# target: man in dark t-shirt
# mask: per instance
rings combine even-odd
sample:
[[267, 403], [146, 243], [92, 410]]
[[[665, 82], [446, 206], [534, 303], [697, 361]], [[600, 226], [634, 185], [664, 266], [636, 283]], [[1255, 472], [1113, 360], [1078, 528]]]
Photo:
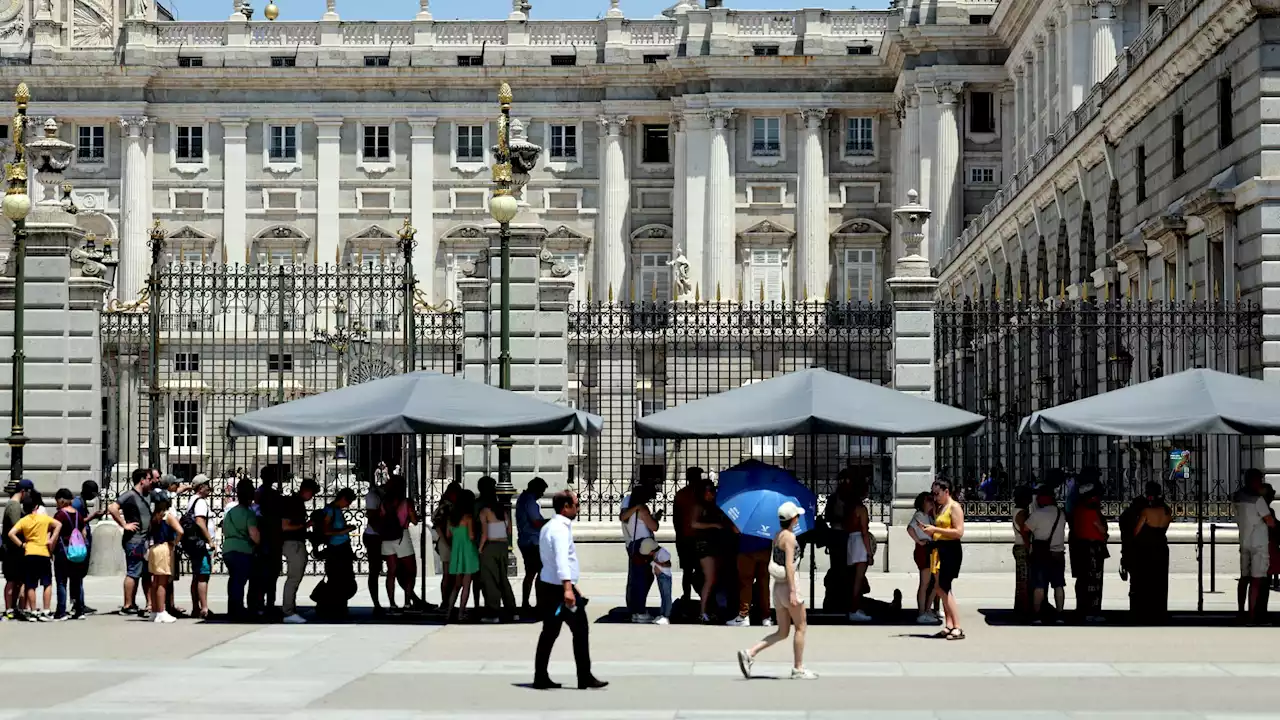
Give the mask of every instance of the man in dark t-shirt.
[[288, 624], [301, 624], [307, 621], [297, 613], [296, 604], [297, 592], [305, 573], [308, 561], [307, 540], [308, 504], [319, 491], [319, 487], [315, 480], [307, 478], [302, 481], [296, 493], [281, 499], [281, 531], [282, 550], [286, 565], [286, 578], [284, 589], [282, 608], [284, 615], [284, 622]]
[[145, 611], [140, 613], [135, 603], [137, 587], [140, 581], [144, 588], [144, 595], [149, 598], [150, 588], [150, 576], [146, 569], [146, 540], [151, 521], [151, 509], [148, 497], [152, 487], [160, 481], [160, 472], [154, 469], [140, 468], [132, 472], [133, 488], [119, 496], [107, 509], [113, 519], [123, 530], [123, 546], [126, 562], [126, 574], [123, 584], [124, 602], [118, 614], [137, 614], [145, 616]]
[[251, 577], [249, 589], [249, 608], [251, 612], [264, 613], [274, 612], [275, 606], [277, 582], [282, 568], [282, 518], [281, 507], [283, 498], [275, 482], [265, 482], [259, 489], [257, 497], [257, 509], [260, 540], [254, 560], [254, 572]]

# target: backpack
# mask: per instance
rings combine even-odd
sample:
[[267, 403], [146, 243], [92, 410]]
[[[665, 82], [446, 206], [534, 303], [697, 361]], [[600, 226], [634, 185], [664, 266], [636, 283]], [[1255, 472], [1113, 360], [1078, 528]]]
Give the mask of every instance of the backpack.
[[204, 552], [206, 548], [206, 544], [204, 538], [199, 531], [198, 524], [194, 515], [194, 510], [200, 498], [196, 498], [179, 519], [179, 524], [183, 534], [179, 543], [181, 551], [189, 557], [193, 557]]
[[327, 506], [312, 511], [308, 517], [308, 527], [306, 536], [311, 545], [312, 555], [318, 559], [322, 558], [323, 553], [328, 544], [328, 539], [324, 533], [324, 519], [329, 509]]
[[64, 546], [65, 555], [68, 561], [78, 564], [88, 561], [89, 552], [87, 544], [80, 528], [82, 515], [78, 512], [75, 512], [75, 525], [72, 530], [69, 538]]

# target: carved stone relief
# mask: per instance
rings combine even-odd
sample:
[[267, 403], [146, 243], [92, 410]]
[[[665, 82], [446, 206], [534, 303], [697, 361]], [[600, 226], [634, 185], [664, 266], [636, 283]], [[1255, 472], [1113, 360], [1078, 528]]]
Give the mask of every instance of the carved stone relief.
[[73, 47], [83, 48], [90, 47], [110, 47], [115, 43], [116, 28], [114, 3], [104, 0], [74, 0], [72, 12]]

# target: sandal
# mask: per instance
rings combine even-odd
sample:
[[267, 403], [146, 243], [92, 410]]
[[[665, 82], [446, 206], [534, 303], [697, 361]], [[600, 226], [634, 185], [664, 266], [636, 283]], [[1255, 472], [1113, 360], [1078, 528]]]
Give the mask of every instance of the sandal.
[[946, 640], [962, 640], [966, 638], [964, 631], [960, 628], [952, 628], [947, 635]]
[[949, 639], [953, 628], [945, 628], [941, 630], [930, 637], [937, 639]]

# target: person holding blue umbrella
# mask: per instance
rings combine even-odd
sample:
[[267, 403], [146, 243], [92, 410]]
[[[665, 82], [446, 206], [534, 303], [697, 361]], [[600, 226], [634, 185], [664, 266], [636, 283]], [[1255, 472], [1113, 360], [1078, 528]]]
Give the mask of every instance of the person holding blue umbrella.
[[816, 679], [818, 675], [803, 666], [803, 657], [807, 624], [804, 600], [799, 593], [796, 566], [798, 551], [797, 530], [806, 511], [788, 499], [777, 508], [776, 516], [779, 527], [772, 545], [769, 572], [774, 579], [773, 602], [777, 612], [778, 620], [776, 630], [754, 646], [738, 653], [738, 663], [744, 678], [750, 679], [755, 657], [762, 651], [786, 639], [795, 625], [791, 679], [809, 680]]

